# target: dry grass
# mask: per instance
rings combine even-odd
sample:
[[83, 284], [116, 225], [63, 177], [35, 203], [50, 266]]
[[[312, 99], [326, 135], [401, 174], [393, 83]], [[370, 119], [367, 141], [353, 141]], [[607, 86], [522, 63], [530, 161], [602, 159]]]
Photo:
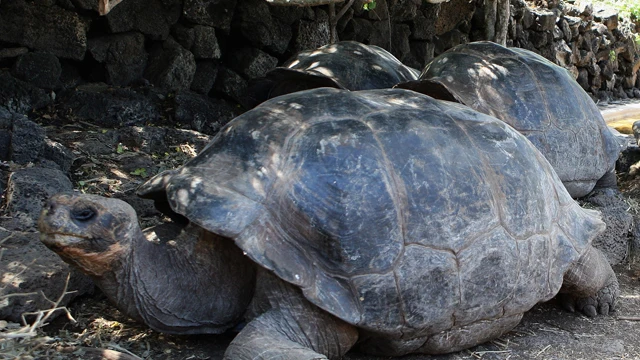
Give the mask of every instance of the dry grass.
[[[60, 306], [62, 299], [67, 295], [74, 292], [67, 291], [69, 279], [68, 274], [62, 294], [54, 301], [47, 298], [41, 290], [40, 293], [41, 296], [51, 303], [51, 307], [49, 309], [26, 313], [22, 314], [22, 325], [11, 323], [4, 321], [0, 321], [0, 359], [30, 359], [34, 358], [34, 353], [46, 346], [47, 343], [50, 339], [41, 333], [41, 328], [47, 325], [49, 320], [54, 313], [61, 311], [65, 313], [70, 321], [76, 322], [67, 308]], [[34, 293], [15, 293], [6, 295], [0, 296], [0, 300], [10, 297], [21, 296], [30, 296]], [[30, 324], [27, 320], [27, 317], [36, 317]]]
[[[135, 360], [142, 360], [144, 359], [119, 345], [114, 341], [111, 335], [118, 333], [124, 326], [116, 321], [108, 321], [101, 318], [93, 321], [97, 331], [84, 330], [81, 334], [71, 334], [62, 330], [60, 336], [50, 337], [44, 331], [53, 315], [59, 312], [64, 312], [68, 321], [73, 324], [77, 322], [66, 307], [60, 306], [62, 299], [74, 291], [67, 291], [69, 276], [68, 276], [62, 293], [57, 300], [49, 300], [42, 292], [38, 293], [45, 298], [51, 305], [48, 309], [22, 314], [22, 324], [0, 321], [0, 360], [68, 359]], [[0, 300], [10, 297], [34, 295], [32, 293], [1, 295]], [[64, 336], [65, 332], [69, 336]]]
[[640, 120], [640, 119], [636, 118], [631, 118], [633, 119], [627, 119], [617, 120], [610, 122], [607, 123], [608, 126], [612, 127], [618, 131], [623, 134], [627, 134], [632, 135], [633, 131], [632, 127], [634, 122]]

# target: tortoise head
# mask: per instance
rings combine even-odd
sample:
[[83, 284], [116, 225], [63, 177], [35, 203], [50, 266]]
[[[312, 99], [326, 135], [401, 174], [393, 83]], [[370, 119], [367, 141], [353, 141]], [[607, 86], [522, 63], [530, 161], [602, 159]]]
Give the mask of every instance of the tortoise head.
[[69, 264], [76, 266], [89, 275], [99, 277], [113, 269], [114, 265], [128, 255], [133, 238], [142, 235], [137, 220], [136, 212], [132, 207], [122, 200], [106, 198], [100, 196], [83, 194], [59, 194], [50, 198], [46, 203], [40, 215], [38, 226], [41, 233], [41, 241]]

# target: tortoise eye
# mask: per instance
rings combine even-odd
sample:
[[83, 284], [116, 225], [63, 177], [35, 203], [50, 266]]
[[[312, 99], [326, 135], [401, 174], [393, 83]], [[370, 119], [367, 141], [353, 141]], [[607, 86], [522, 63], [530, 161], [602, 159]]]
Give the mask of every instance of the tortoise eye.
[[88, 221], [95, 217], [96, 213], [92, 208], [86, 207], [82, 207], [84, 208], [75, 209], [71, 211], [71, 217], [75, 220], [79, 221], [84, 222]]

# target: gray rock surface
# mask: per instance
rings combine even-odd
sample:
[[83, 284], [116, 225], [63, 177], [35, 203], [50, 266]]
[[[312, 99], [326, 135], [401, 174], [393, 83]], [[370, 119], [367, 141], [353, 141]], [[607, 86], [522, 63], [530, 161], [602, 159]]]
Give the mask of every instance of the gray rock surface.
[[214, 86], [217, 77], [218, 69], [218, 63], [214, 61], [208, 60], [200, 60], [196, 62], [196, 71], [194, 75], [194, 78], [191, 84], [191, 90], [201, 94], [208, 94]]
[[10, 75], [8, 71], [0, 70], [0, 106], [4, 107], [9, 111], [24, 114], [34, 109], [39, 109], [51, 103], [51, 97], [43, 90], [21, 80], [17, 79]]
[[[2, 257], [0, 261], [0, 271], [3, 275], [0, 281], [0, 319], [21, 323], [23, 314], [27, 320], [32, 321], [37, 315], [27, 313], [35, 313], [53, 308], [53, 302], [60, 300], [58, 306], [62, 308], [68, 305], [76, 297], [93, 292], [94, 288], [93, 282], [87, 277], [69, 266], [41, 243], [37, 232], [9, 232], [5, 230], [6, 224], [2, 223], [3, 228], [0, 232], [1, 239], [5, 240], [2, 244]], [[54, 317], [63, 314], [63, 310], [56, 310]], [[65, 296], [65, 285], [67, 292]]]
[[216, 99], [212, 99], [201, 95], [188, 92], [180, 92], [175, 97], [175, 120], [183, 124], [189, 124], [191, 129], [205, 134], [214, 135], [223, 126], [232, 119], [236, 117], [239, 113], [233, 106], [224, 100]]
[[190, 22], [197, 24], [212, 26], [220, 29], [226, 32], [229, 32], [231, 26], [231, 22], [233, 18], [237, 0], [185, 0], [183, 7], [183, 16]]
[[241, 104], [245, 101], [244, 100], [248, 85], [246, 80], [242, 78], [239, 74], [228, 68], [220, 67], [218, 71], [216, 82], [214, 85], [214, 90], [225, 95]]
[[253, 79], [263, 77], [268, 71], [274, 69], [278, 62], [278, 59], [259, 49], [251, 47], [244, 47], [230, 53], [232, 68], [243, 76], [249, 79]]
[[46, 89], [53, 89], [60, 86], [60, 77], [62, 72], [62, 68], [60, 62], [56, 56], [48, 53], [37, 52], [35, 53], [27, 53], [18, 57], [12, 68], [12, 75], [39, 88]]
[[208, 26], [197, 25], [193, 28], [194, 34], [194, 42], [191, 50], [196, 59], [218, 59], [222, 56], [216, 36], [215, 28]]
[[143, 34], [135, 32], [118, 34], [94, 38], [89, 41], [88, 50], [96, 61], [105, 64], [106, 76], [107, 82], [114, 85], [125, 86], [130, 84], [142, 78], [147, 64], [148, 55], [145, 49], [145, 38]]
[[24, 0], [0, 2], [0, 41], [19, 44], [34, 49], [47, 51], [59, 57], [78, 60], [82, 60], [85, 54], [87, 38], [86, 33], [89, 23], [86, 19], [77, 13], [69, 11], [54, 5], [50, 6], [43, 6], [38, 2], [28, 2]]
[[6, 197], [6, 212], [12, 216], [18, 216], [25, 213], [31, 220], [35, 222], [39, 215], [45, 201], [51, 196], [60, 192], [69, 192], [73, 190], [73, 186], [67, 175], [59, 170], [34, 167], [20, 169], [12, 172], [9, 178]]
[[72, 92], [63, 101], [63, 107], [71, 111], [75, 119], [89, 122], [98, 126], [110, 128], [116, 128], [122, 126], [140, 125], [146, 123], [152, 123], [158, 120], [160, 116], [159, 109], [156, 103], [149, 97], [130, 89], [124, 89], [112, 88], [102, 85], [87, 85], [78, 88]]
[[44, 147], [45, 131], [42, 127], [22, 116], [15, 116], [12, 121], [11, 142], [11, 160], [19, 164], [25, 164], [36, 161], [39, 158]]
[[170, 38], [151, 50], [149, 65], [145, 71], [144, 75], [150, 82], [159, 87], [170, 90], [178, 90], [189, 89], [194, 78], [196, 70], [196, 62], [193, 54], [184, 48], [174, 40]]
[[181, 1], [171, 0], [166, 1], [158, 0], [128, 0], [121, 3], [110, 12], [106, 16], [109, 28], [112, 33], [120, 33], [130, 31], [138, 31], [146, 35], [151, 39], [156, 40], [163, 40], [167, 39], [172, 25], [178, 21], [181, 11]]

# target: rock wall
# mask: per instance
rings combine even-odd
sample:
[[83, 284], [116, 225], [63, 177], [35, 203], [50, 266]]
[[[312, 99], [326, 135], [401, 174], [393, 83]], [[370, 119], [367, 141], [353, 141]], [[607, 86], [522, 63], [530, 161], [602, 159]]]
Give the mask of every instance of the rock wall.
[[[273, 7], [263, 0], [125, 0], [104, 17], [97, 14], [97, 0], [3, 0], [0, 4], [0, 68], [4, 68], [0, 74], [5, 79], [0, 86], [0, 104], [11, 111], [23, 113], [56, 100], [56, 96], [83, 83], [100, 82], [119, 87], [148, 85], [174, 92], [188, 90], [216, 98], [230, 108], [236, 107], [243, 95], [249, 79], [259, 77], [300, 50], [317, 47], [329, 42], [330, 24], [328, 8]], [[544, 9], [529, 8], [523, 0], [512, 0], [508, 44], [533, 50], [570, 70], [584, 88], [600, 98], [640, 96], [640, 39], [638, 22], [620, 21], [615, 12], [594, 10], [592, 6], [550, 1]], [[365, 12], [362, 0], [357, 0], [337, 24], [339, 38], [378, 45], [389, 50], [409, 66], [420, 68], [436, 55], [457, 44], [482, 39], [482, 0], [452, 0], [436, 5], [417, 0], [377, 0], [375, 9]], [[17, 90], [20, 100], [9, 99]]]
[[579, 6], [561, 2], [549, 3], [552, 8], [542, 9], [531, 9], [526, 7], [524, 3], [512, 1], [513, 15], [510, 31], [512, 45], [535, 51], [558, 64], [570, 70], [582, 87], [604, 101], [612, 95], [617, 98], [640, 97], [640, 72], [640, 18], [633, 22], [627, 18], [620, 21], [618, 13], [612, 10], [594, 9], [590, 3], [584, 2]]

